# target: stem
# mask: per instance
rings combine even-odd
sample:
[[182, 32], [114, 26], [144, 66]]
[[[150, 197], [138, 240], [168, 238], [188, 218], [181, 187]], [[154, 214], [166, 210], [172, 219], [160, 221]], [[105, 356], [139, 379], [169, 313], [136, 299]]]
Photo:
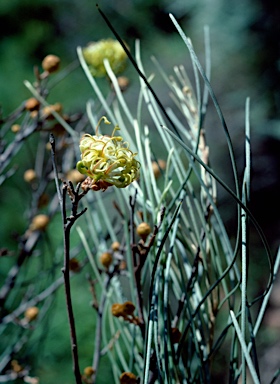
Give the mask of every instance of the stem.
[[[59, 185], [58, 173], [55, 156], [55, 142], [54, 137], [51, 133], [50, 137], [52, 160], [55, 178], [56, 187], [60, 205], [63, 224], [64, 248], [64, 266], [62, 270], [64, 278], [65, 293], [67, 310], [70, 329], [70, 335], [72, 351], [72, 355], [73, 369], [76, 380], [76, 384], [82, 384], [81, 376], [78, 359], [78, 350], [74, 316], [71, 296], [70, 275], [69, 263], [70, 257], [70, 233], [72, 226], [79, 215], [74, 216], [72, 215], [70, 219], [66, 217], [66, 203], [65, 205], [67, 189], [68, 185], [65, 183], [63, 187], [62, 194]], [[78, 191], [75, 195], [75, 203], [79, 200]], [[77, 203], [74, 208], [76, 214]]]

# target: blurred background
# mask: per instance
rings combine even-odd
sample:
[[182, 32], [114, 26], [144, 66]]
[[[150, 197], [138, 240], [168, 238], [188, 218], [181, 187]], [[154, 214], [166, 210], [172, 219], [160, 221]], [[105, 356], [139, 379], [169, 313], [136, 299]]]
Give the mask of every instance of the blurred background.
[[[245, 102], [248, 95], [251, 100], [252, 149], [252, 188], [251, 209], [263, 228], [274, 256], [279, 245], [280, 213], [279, 195], [280, 141], [280, 4], [272, 0], [237, 0], [230, 2], [219, 0], [176, 0], [171, 2], [163, 0], [117, 0], [113, 2], [100, 0], [99, 5], [133, 53], [135, 39], [141, 40], [143, 62], [148, 74], [156, 71], [149, 57], [153, 54], [168, 73], [172, 73], [174, 65], [184, 64], [189, 69], [190, 63], [186, 49], [168, 16], [169, 12], [173, 13], [186, 33], [192, 40], [195, 50], [203, 63], [204, 57], [204, 26], [208, 25], [210, 29], [212, 69], [211, 82], [225, 116], [235, 149], [240, 173], [243, 169]], [[33, 66], [40, 65], [44, 56], [51, 53], [60, 56], [63, 69], [78, 59], [75, 48], [103, 38], [114, 37], [101, 17], [93, 1], [85, 0], [0, 0], [0, 100], [3, 116], [7, 116], [24, 100], [31, 96], [23, 84], [24, 78], [33, 81]], [[24, 229], [24, 207], [20, 199], [21, 183], [17, 180], [12, 180], [0, 190], [1, 213], [4, 220], [0, 232], [1, 247], [13, 243], [9, 233], [16, 228], [19, 233]], [[41, 355], [41, 368], [44, 372], [45, 383], [51, 383], [61, 369], [69, 370], [69, 357], [65, 358], [65, 351], [68, 347], [68, 336], [65, 340], [59, 336], [65, 320], [63, 313], [48, 329], [50, 334]], [[58, 84], [48, 101], [63, 103], [65, 112], [84, 112], [86, 101], [94, 95], [81, 69], [77, 68], [71, 75]], [[211, 103], [205, 125], [207, 138], [210, 148], [212, 166], [227, 182], [232, 183], [229, 170], [230, 166], [225, 139]], [[274, 294], [265, 324], [273, 330], [271, 338], [279, 337], [280, 317], [279, 293]], [[219, 201], [228, 229], [234, 232], [235, 220], [227, 195], [221, 190], [219, 194]], [[256, 283], [262, 285], [262, 251], [257, 237], [252, 236], [252, 257], [260, 267], [255, 269]], [[154, 81], [154, 89], [165, 106], [170, 106], [171, 102], [159, 74]], [[137, 75], [130, 65], [126, 72], [131, 79], [131, 96], [137, 98]], [[264, 343], [262, 363], [267, 367], [267, 351]], [[60, 342], [53, 356], [53, 348], [59, 338]], [[14, 214], [19, 216], [18, 224], [14, 224]], [[132, 85], [136, 85], [135, 96]], [[7, 199], [7, 193], [14, 198]], [[275, 348], [280, 351], [279, 343]], [[90, 300], [86, 295], [85, 301]]]

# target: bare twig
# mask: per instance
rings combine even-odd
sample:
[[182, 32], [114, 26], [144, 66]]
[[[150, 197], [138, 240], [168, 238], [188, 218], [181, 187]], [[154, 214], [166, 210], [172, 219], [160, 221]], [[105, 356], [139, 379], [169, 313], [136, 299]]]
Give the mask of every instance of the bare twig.
[[[60, 205], [63, 224], [64, 244], [64, 265], [62, 269], [64, 277], [64, 282], [66, 302], [70, 330], [70, 334], [72, 349], [72, 353], [73, 369], [77, 384], [82, 384], [82, 382], [78, 358], [78, 349], [74, 315], [73, 310], [71, 294], [70, 275], [69, 260], [70, 262], [70, 235], [71, 229], [76, 220], [86, 211], [86, 208], [78, 213], [78, 205], [80, 200], [87, 192], [87, 190], [79, 193], [80, 183], [77, 186], [75, 190], [71, 182], [64, 182], [63, 187], [61, 192], [59, 184], [58, 174], [55, 156], [55, 140], [53, 135], [51, 133], [50, 138], [52, 159], [55, 179], [56, 187]], [[72, 202], [71, 216], [67, 217], [66, 210], [66, 198], [67, 192]]]

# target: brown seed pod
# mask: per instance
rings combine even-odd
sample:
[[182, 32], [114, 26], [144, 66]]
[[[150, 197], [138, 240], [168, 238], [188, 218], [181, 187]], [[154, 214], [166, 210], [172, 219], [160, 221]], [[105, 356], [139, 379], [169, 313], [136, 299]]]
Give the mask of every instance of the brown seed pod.
[[120, 248], [120, 243], [117, 241], [115, 241], [111, 244], [111, 248], [114, 252], [119, 250]]
[[128, 78], [124, 76], [119, 76], [118, 78], [117, 76], [117, 81], [121, 91], [124, 92], [128, 87], [130, 82]]
[[76, 273], [80, 271], [81, 268], [80, 263], [77, 259], [73, 257], [74, 258], [70, 259], [69, 264], [69, 268], [71, 271]]
[[85, 373], [83, 374], [89, 377], [90, 375], [91, 377], [94, 372], [94, 369], [90, 366], [86, 367], [85, 367], [83, 372]]
[[106, 252], [105, 252], [101, 254], [100, 259], [99, 259], [101, 264], [106, 268], [108, 269], [111, 264], [113, 260], [113, 258], [111, 254], [112, 253]]
[[14, 133], [18, 133], [20, 131], [21, 127], [19, 124], [13, 124], [11, 127], [11, 131]]
[[31, 112], [34, 111], [38, 111], [40, 106], [40, 103], [36, 98], [32, 97], [33, 98], [29, 98], [25, 103], [25, 109]]
[[123, 305], [118, 303], [113, 303], [115, 304], [112, 304], [111, 308], [111, 312], [113, 316], [118, 317], [119, 317], [124, 315], [123, 310]]
[[53, 117], [52, 112], [56, 112], [60, 114], [61, 113], [63, 108], [61, 103], [55, 103], [55, 104], [47, 106], [42, 109], [42, 117], [45, 119], [49, 120], [53, 120], [54, 119], [54, 115]]
[[151, 228], [149, 224], [145, 222], [143, 222], [139, 224], [136, 230], [138, 235], [145, 241], [150, 233], [151, 233]]
[[135, 375], [131, 372], [123, 372], [120, 376], [120, 384], [137, 384], [137, 379], [136, 375]]
[[177, 328], [172, 328], [171, 331], [171, 340], [172, 344], [176, 344], [179, 343], [180, 339], [182, 335], [179, 329]]
[[49, 216], [48, 216], [44, 214], [38, 214], [33, 218], [29, 228], [32, 231], [40, 230], [41, 231], [45, 230], [50, 220]]
[[163, 171], [166, 167], [166, 162], [164, 160], [160, 159], [159, 158], [157, 162], [155, 161], [152, 162], [152, 168], [154, 175], [156, 179], [160, 177], [162, 173], [162, 169]]
[[60, 65], [60, 59], [58, 56], [50, 54], [45, 57], [42, 62], [42, 67], [46, 72], [51, 73], [57, 71]]
[[34, 169], [29, 169], [25, 171], [23, 177], [26, 182], [31, 183], [35, 181], [37, 177], [36, 173]]
[[36, 319], [39, 313], [39, 308], [35, 306], [27, 308], [24, 314], [25, 319], [29, 322], [30, 322]]
[[129, 301], [127, 301], [122, 304], [123, 308], [123, 313], [125, 313], [127, 315], [132, 315], [135, 309], [135, 307], [133, 303]]

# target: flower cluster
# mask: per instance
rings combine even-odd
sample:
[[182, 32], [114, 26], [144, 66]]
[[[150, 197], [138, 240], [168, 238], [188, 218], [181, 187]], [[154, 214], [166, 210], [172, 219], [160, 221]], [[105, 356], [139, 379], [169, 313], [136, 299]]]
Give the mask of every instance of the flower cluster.
[[[86, 188], [90, 188], [94, 190], [105, 190], [110, 186], [114, 185], [118, 188], [124, 188], [126, 187], [139, 177], [140, 164], [135, 158], [136, 154], [131, 151], [127, 142], [124, 142], [122, 136], [114, 136], [115, 131], [120, 129], [116, 126], [111, 136], [104, 135], [104, 136], [97, 134], [93, 136], [86, 134], [82, 137], [80, 143], [81, 159], [77, 164], [77, 168], [79, 172], [88, 176], [88, 177], [81, 187]], [[105, 122], [109, 123], [107, 119], [104, 117]]]
[[85, 60], [88, 65], [91, 72], [93, 76], [98, 77], [102, 77], [106, 75], [106, 70], [104, 66], [104, 59], [108, 60], [112, 69], [115, 74], [119, 74], [125, 69], [127, 58], [127, 56], [124, 50], [118, 41], [111, 39], [104, 39], [97, 42], [90, 43], [87, 47], [83, 48], [83, 55]]

